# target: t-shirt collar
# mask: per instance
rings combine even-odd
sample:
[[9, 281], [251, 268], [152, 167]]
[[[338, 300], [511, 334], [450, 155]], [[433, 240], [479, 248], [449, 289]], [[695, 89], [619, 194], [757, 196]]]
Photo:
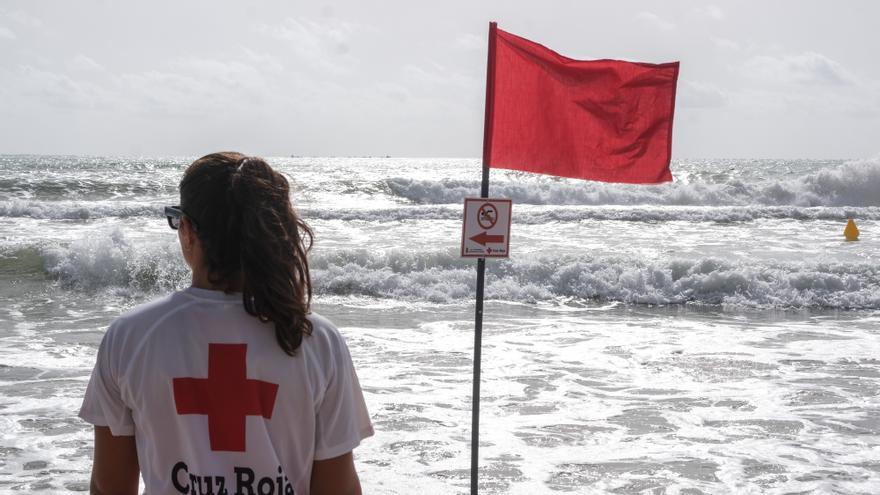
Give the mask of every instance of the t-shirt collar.
[[220, 290], [212, 290], [193, 287], [191, 286], [180, 292], [194, 298], [213, 301], [223, 302], [238, 301], [242, 301], [242, 293], [240, 292], [226, 293]]

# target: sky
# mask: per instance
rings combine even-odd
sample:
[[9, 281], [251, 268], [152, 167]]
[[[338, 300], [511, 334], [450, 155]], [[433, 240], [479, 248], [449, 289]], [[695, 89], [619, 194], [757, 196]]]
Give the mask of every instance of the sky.
[[500, 28], [541, 43], [573, 59], [609, 58], [648, 62], [681, 61], [673, 144], [674, 158], [860, 158], [880, 155], [880, 28], [880, 1], [735, 1], [711, 3], [694, 1], [425, 1], [408, 0], [325, 2], [200, 0], [139, 2], [118, 0], [3, 0], [0, 4], [0, 153], [192, 156], [226, 148], [264, 156], [346, 156], [479, 157], [481, 153], [488, 22], [497, 20]]

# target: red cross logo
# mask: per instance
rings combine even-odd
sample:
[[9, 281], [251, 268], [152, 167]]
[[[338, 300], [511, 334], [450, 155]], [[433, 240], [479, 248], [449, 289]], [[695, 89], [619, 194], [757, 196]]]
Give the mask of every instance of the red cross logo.
[[242, 452], [246, 450], [246, 416], [256, 415], [271, 419], [278, 387], [277, 384], [247, 378], [246, 352], [248, 344], [211, 344], [209, 346], [208, 378], [173, 378], [173, 387], [176, 410], [179, 415], [192, 414], [207, 415], [211, 451], [237, 451]]

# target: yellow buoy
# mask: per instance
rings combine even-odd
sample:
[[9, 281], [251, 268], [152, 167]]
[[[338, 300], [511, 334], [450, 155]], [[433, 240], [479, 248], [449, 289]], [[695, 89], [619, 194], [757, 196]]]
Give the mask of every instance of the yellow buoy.
[[857, 241], [860, 233], [853, 219], [849, 219], [847, 224], [844, 230], [844, 236], [847, 241]]

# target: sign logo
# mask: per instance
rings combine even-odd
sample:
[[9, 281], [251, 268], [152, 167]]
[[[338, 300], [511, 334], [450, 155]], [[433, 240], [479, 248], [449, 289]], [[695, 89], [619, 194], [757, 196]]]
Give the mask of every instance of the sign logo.
[[246, 448], [246, 417], [253, 415], [271, 419], [278, 388], [277, 384], [247, 378], [247, 367], [246, 362], [247, 344], [218, 344], [210, 343], [209, 348], [208, 378], [195, 378], [189, 377], [173, 378], [173, 388], [176, 410], [179, 415], [195, 414], [207, 416], [210, 444], [211, 451], [231, 451], [244, 452]]
[[466, 198], [464, 206], [464, 219], [463, 223], [461, 257], [507, 257], [509, 253], [509, 241], [512, 201], [507, 199]]

